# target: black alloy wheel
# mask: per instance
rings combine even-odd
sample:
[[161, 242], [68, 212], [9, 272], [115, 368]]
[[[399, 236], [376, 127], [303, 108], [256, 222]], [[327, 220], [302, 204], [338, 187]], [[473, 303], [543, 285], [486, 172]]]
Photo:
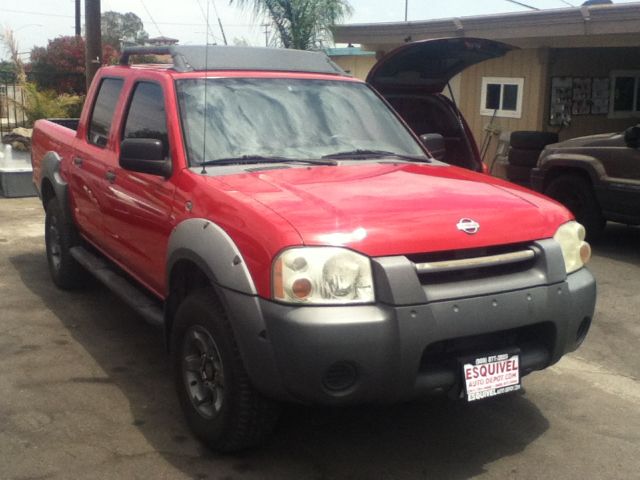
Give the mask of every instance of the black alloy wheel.
[[184, 336], [182, 350], [182, 376], [190, 398], [195, 409], [206, 419], [212, 419], [220, 412], [224, 399], [224, 370], [217, 345], [208, 331], [199, 325], [189, 327]]

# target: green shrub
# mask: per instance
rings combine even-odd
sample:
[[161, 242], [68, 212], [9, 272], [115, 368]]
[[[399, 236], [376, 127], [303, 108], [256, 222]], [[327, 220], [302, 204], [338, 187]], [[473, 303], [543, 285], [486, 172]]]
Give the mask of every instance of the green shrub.
[[24, 104], [20, 106], [23, 110], [31, 126], [36, 120], [46, 118], [70, 118], [79, 117], [84, 99], [82, 96], [69, 94], [58, 94], [52, 90], [39, 90], [35, 84], [31, 83], [27, 83], [22, 86], [23, 90]]

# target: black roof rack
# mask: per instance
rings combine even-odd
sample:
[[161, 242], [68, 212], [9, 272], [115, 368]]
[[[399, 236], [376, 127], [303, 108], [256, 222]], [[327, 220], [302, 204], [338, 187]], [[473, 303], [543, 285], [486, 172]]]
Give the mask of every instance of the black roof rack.
[[348, 75], [324, 53], [289, 49], [256, 47], [224, 46], [186, 46], [173, 45], [169, 46], [153, 46], [125, 47], [120, 58], [120, 65], [129, 65], [130, 55], [171, 55], [174, 69], [179, 72], [216, 70], [246, 70], [285, 71], [342, 75]]

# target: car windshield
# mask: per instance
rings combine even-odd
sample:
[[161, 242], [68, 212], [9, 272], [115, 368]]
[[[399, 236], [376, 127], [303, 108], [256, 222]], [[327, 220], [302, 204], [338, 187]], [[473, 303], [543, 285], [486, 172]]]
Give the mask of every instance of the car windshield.
[[[381, 151], [396, 155], [426, 159], [424, 153], [418, 144], [385, 104], [365, 84], [343, 81], [298, 79], [234, 78], [210, 78], [206, 79], [181, 79], [176, 81], [178, 98], [189, 162], [192, 166], [205, 162], [215, 164], [216, 158], [229, 164], [229, 159], [255, 157], [273, 157], [304, 160], [326, 158], [350, 152]], [[366, 155], [353, 154], [354, 159], [364, 159]], [[380, 158], [379, 154], [371, 157]]]

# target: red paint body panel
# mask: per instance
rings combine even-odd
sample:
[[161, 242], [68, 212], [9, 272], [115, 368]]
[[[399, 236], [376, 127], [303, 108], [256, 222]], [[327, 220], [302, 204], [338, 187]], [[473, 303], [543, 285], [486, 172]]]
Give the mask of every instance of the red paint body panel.
[[[307, 245], [345, 245], [371, 256], [382, 256], [470, 248], [519, 242], [552, 237], [559, 224], [569, 219], [566, 210], [539, 197], [512, 188], [511, 184], [458, 168], [407, 164], [392, 165], [369, 164], [334, 167], [317, 167], [309, 169], [286, 169], [226, 177], [222, 181], [269, 207], [291, 223]], [[456, 229], [457, 221], [468, 216], [481, 224], [480, 232], [469, 236]]]
[[[178, 73], [161, 68], [108, 67], [101, 69], [89, 92], [77, 132], [46, 121], [36, 122], [33, 141], [34, 181], [40, 187], [41, 176], [39, 162], [48, 151], [57, 152], [63, 159], [60, 173], [70, 186], [71, 208], [80, 232], [101, 251], [161, 299], [167, 296], [166, 259], [169, 236], [176, 225], [187, 218], [207, 218], [221, 227], [233, 240], [244, 257], [260, 296], [269, 297], [271, 264], [275, 255], [284, 248], [296, 245], [344, 245], [371, 256], [391, 255], [467, 248], [519, 242], [551, 237], [560, 224], [570, 219], [570, 214], [562, 207], [536, 194], [485, 175], [453, 167], [422, 164], [389, 164], [369, 163], [280, 169], [214, 177], [215, 167], [206, 176], [187, 168], [174, 82], [178, 78], [205, 77], [204, 72]], [[118, 164], [122, 124], [133, 87], [140, 80], [155, 82], [163, 87], [173, 173], [169, 179], [122, 170]], [[125, 81], [117, 106], [107, 146], [101, 149], [87, 143], [87, 123], [100, 78], [121, 76]], [[208, 72], [207, 77], [231, 77], [321, 79], [355, 82], [359, 80], [331, 75], [271, 72], [233, 72]], [[480, 231], [474, 236], [456, 230], [456, 223], [465, 216], [481, 223]], [[116, 181], [110, 184], [104, 176], [108, 170], [116, 174]], [[72, 160], [74, 156], [82, 156], [84, 161], [81, 170]], [[194, 206], [190, 211], [185, 207], [188, 201]]]

